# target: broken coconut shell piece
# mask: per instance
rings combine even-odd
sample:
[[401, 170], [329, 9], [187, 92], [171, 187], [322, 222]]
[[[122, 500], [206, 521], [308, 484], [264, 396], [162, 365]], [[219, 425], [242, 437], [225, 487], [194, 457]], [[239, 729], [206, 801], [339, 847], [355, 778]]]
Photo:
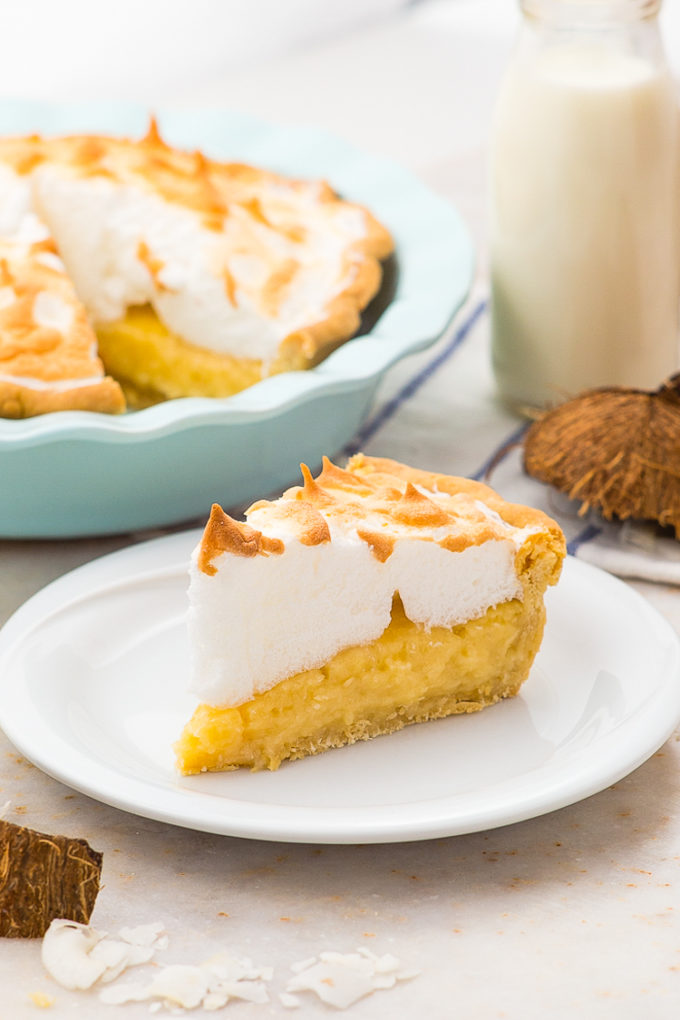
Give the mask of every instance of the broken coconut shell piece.
[[624, 388], [604, 388], [587, 391], [545, 413], [529, 429], [524, 442], [524, 465], [527, 473], [567, 494], [569, 498], [581, 501], [580, 515], [595, 507], [607, 520], [632, 518], [658, 522], [662, 527], [674, 527], [676, 538], [680, 538], [680, 374], [675, 374], [654, 392]]
[[86, 924], [89, 920], [98, 894], [103, 855], [92, 849], [85, 840], [45, 834], [0, 819], [0, 937], [37, 938], [44, 935], [53, 919], [62, 918]]

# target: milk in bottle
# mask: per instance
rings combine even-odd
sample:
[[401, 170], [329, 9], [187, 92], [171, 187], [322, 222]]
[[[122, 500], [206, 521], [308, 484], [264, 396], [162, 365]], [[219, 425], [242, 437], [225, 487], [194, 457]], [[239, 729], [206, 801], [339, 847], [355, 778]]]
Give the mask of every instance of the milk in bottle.
[[653, 389], [678, 367], [678, 300], [680, 280], [678, 113], [674, 83], [664, 61], [656, 21], [658, 0], [523, 0], [524, 22], [516, 51], [501, 88], [493, 130], [490, 176], [490, 251], [492, 286], [492, 341], [494, 369], [501, 397], [519, 409], [551, 405], [588, 387], [614, 384]]

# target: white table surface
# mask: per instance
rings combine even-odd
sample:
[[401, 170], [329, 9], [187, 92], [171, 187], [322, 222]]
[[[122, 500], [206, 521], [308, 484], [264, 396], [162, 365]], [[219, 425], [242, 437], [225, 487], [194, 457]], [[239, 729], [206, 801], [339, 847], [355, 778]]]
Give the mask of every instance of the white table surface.
[[[83, 836], [104, 853], [103, 885], [92, 920], [95, 926], [114, 932], [123, 925], [163, 920], [172, 938], [167, 960], [198, 963], [224, 945], [277, 968], [279, 990], [289, 964], [328, 948], [348, 952], [358, 945], [395, 954], [423, 975], [393, 991], [377, 993], [347, 1011], [354, 1018], [405, 1018], [424, 1011], [434, 1018], [537, 1020], [541, 1018], [676, 1018], [680, 1001], [680, 731], [631, 776], [592, 798], [540, 818], [489, 832], [414, 844], [325, 847], [263, 843], [197, 833], [132, 816], [74, 793], [24, 761], [0, 734], [0, 802], [12, 801], [6, 818], [43, 830]], [[380, 12], [360, 27], [348, 25], [286, 54], [271, 46], [264, 57], [218, 59], [212, 39], [209, 60], [201, 60], [201, 38], [229, 32], [230, 5], [213, 4], [184, 50], [186, 61], [174, 62], [178, 16], [172, 20], [173, 38], [159, 30], [156, 63], [121, 82], [120, 60], [135, 19], [120, 28], [111, 18], [95, 62], [86, 32], [53, 51], [27, 76], [24, 57], [10, 45], [0, 75], [0, 94], [71, 100], [86, 91], [90, 99], [135, 98], [143, 102], [225, 105], [279, 121], [316, 123], [375, 153], [392, 156], [458, 205], [480, 251], [478, 277], [469, 307], [486, 293], [484, 201], [485, 148], [492, 103], [516, 25], [511, 0], [451, 0]], [[64, 992], [42, 970], [37, 942], [4, 940], [0, 946], [0, 1017], [20, 1020], [40, 1012], [29, 995], [43, 992], [54, 1000], [46, 1013], [55, 1017], [148, 1016], [148, 1006], [104, 1007], [90, 994]], [[95, 557], [150, 536], [138, 535], [63, 542], [0, 541], [0, 623], [46, 582]], [[416, 426], [439, 408], [422, 389], [369, 444], [369, 452], [433, 461], [426, 428]], [[461, 474], [472, 469], [465, 456], [465, 428], [479, 427], [493, 400], [486, 367], [485, 334], [481, 329], [472, 365], [480, 380], [450, 399]], [[633, 585], [680, 631], [680, 593], [675, 588], [638, 582]], [[680, 68], [678, 0], [666, 6], [664, 25], [671, 63]], [[274, 999], [269, 1006], [229, 1005], [227, 1015], [245, 1018], [289, 1015]], [[322, 1018], [333, 1011], [309, 1004], [296, 1015]], [[397, 367], [388, 388], [414, 370], [411, 365]], [[169, 5], [191, 25], [190, 5]], [[129, 51], [143, 62], [145, 48], [135, 45]]]

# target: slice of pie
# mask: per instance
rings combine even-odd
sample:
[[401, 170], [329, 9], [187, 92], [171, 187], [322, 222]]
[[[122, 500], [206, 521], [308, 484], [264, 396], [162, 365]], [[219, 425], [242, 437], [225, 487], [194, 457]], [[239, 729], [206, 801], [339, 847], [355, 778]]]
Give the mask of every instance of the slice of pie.
[[47, 225], [78, 294], [93, 321], [106, 370], [122, 383], [134, 407], [181, 396], [228, 396], [273, 373], [311, 367], [357, 331], [362, 312], [381, 286], [383, 261], [394, 248], [389, 232], [365, 208], [339, 198], [325, 182], [299, 180], [239, 163], [212, 161], [199, 152], [184, 152], [165, 144], [154, 123], [141, 141], [84, 135], [56, 138], [33, 136], [0, 139], [0, 234], [17, 209], [33, 209]]
[[124, 411], [125, 401], [119, 384], [105, 375], [102, 364], [96, 353], [96, 338], [83, 305], [79, 300], [59, 258], [52, 238], [37, 218], [29, 213], [21, 219], [18, 230], [10, 237], [0, 238], [0, 417], [21, 418], [64, 409], [78, 409], [114, 413]]
[[240, 524], [215, 505], [191, 565], [189, 634], [194, 662], [193, 691], [200, 702], [176, 746], [178, 767], [184, 774], [240, 767], [276, 769], [282, 762], [394, 731], [409, 724], [477, 710], [519, 692], [542, 640], [545, 617], [543, 592], [558, 579], [566, 546], [559, 526], [540, 511], [508, 503], [481, 483], [417, 470], [397, 462], [356, 455], [344, 471], [327, 460], [316, 481], [303, 466], [304, 485], [288, 490], [279, 500], [254, 503]]

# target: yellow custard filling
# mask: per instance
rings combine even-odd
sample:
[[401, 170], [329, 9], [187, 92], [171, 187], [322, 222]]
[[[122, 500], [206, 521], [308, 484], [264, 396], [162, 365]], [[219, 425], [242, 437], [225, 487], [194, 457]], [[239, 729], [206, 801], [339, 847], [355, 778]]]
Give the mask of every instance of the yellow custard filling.
[[109, 374], [119, 381], [131, 406], [138, 408], [164, 400], [187, 396], [227, 397], [252, 385], [263, 377], [263, 364], [261, 360], [236, 357], [197, 347], [184, 341], [169, 331], [150, 306], [137, 306], [129, 309], [121, 320], [96, 325], [99, 354]]
[[200, 704], [175, 746], [178, 769], [185, 774], [247, 766], [254, 770], [277, 769], [283, 760], [298, 758], [400, 729], [409, 724], [480, 709], [506, 697], [514, 696], [527, 676], [541, 642], [544, 626], [543, 585], [526, 588], [523, 600], [514, 599], [489, 609], [483, 616], [450, 629], [438, 627], [429, 630], [408, 620], [398, 597], [394, 600], [391, 623], [381, 637], [369, 645], [351, 647], [338, 653], [321, 668], [298, 673], [236, 708], [221, 708]]

